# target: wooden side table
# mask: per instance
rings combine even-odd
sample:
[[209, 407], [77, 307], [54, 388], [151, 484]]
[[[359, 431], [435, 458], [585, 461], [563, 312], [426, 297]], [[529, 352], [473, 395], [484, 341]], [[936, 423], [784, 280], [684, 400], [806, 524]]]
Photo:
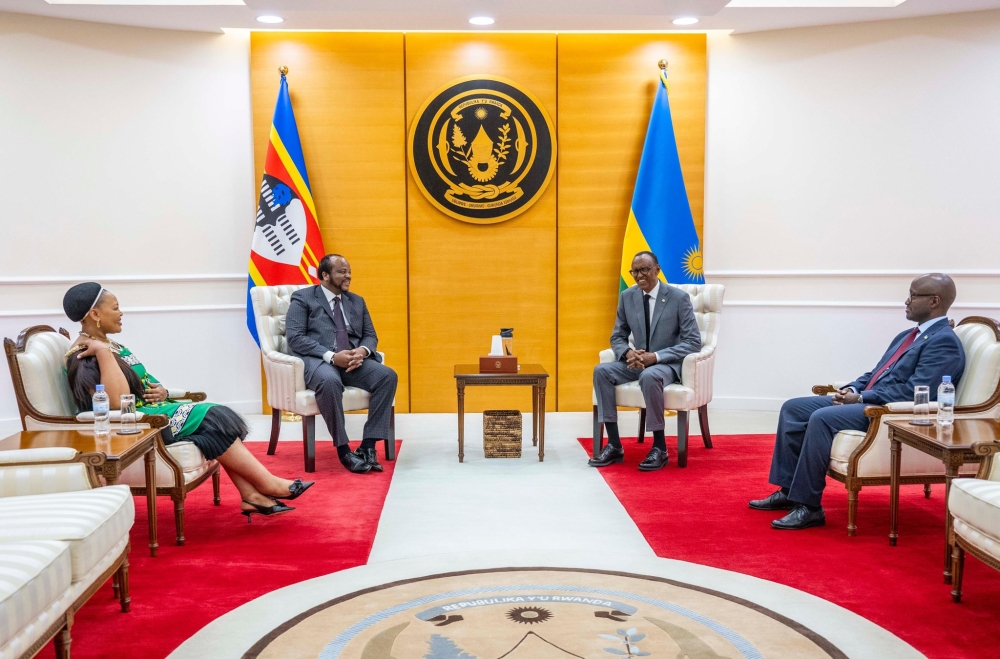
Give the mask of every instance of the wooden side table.
[[887, 426], [891, 454], [890, 477], [890, 523], [889, 544], [895, 547], [898, 536], [897, 530], [901, 461], [901, 445], [904, 444], [940, 459], [945, 466], [945, 506], [946, 514], [945, 537], [944, 583], [952, 583], [951, 562], [951, 535], [953, 519], [947, 505], [952, 480], [958, 477], [961, 466], [968, 463], [979, 463], [983, 458], [973, 450], [973, 444], [993, 442], [1000, 438], [1000, 419], [955, 419], [953, 426], [940, 426], [936, 424], [924, 426], [912, 425], [907, 421], [888, 421]]
[[532, 436], [533, 446], [538, 446], [540, 463], [544, 460], [544, 435], [545, 396], [548, 374], [540, 364], [520, 364], [518, 373], [479, 373], [479, 365], [467, 364], [455, 365], [454, 376], [456, 380], [458, 408], [458, 458], [460, 463], [464, 461], [464, 402], [466, 386], [532, 386]]
[[159, 428], [147, 428], [134, 435], [121, 435], [113, 430], [105, 438], [97, 438], [92, 429], [81, 430], [73, 429], [22, 431], [0, 441], [2, 449], [26, 449], [56, 447], [70, 447], [82, 453], [99, 453], [105, 456], [105, 462], [97, 468], [98, 474], [103, 476], [107, 485], [118, 484], [121, 474], [126, 467], [141, 457], [145, 458], [145, 465], [150, 555], [156, 557], [158, 548], [157, 533], [156, 502], [155, 448], [159, 435]]

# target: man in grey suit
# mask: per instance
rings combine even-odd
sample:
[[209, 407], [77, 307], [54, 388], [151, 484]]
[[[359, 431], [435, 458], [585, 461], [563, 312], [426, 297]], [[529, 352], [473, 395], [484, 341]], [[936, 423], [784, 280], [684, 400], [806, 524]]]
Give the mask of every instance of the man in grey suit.
[[[701, 337], [689, 295], [679, 289], [660, 282], [658, 258], [651, 251], [641, 251], [634, 256], [630, 272], [637, 284], [620, 293], [616, 320], [610, 343], [617, 361], [599, 364], [594, 371], [593, 381], [597, 397], [599, 420], [607, 429], [609, 444], [588, 462], [591, 466], [602, 467], [623, 461], [624, 455], [618, 432], [615, 386], [638, 380], [646, 406], [648, 428], [654, 433], [654, 445], [638, 468], [643, 471], [658, 470], [668, 463], [664, 432], [664, 386], [680, 381], [682, 362], [686, 356], [701, 350]], [[633, 340], [635, 348], [629, 344], [630, 334]]]
[[[327, 254], [321, 260], [317, 269], [321, 285], [299, 290], [292, 294], [286, 317], [286, 336], [290, 351], [305, 362], [305, 384], [315, 392], [316, 400], [336, 446], [341, 463], [353, 473], [384, 470], [377, 460], [376, 442], [387, 438], [390, 430], [390, 416], [398, 379], [397, 374], [383, 364], [378, 353], [376, 332], [363, 298], [350, 292], [351, 268], [345, 258], [337, 254]], [[370, 391], [369, 416], [364, 428], [362, 444], [356, 453], [350, 451], [346, 432], [342, 397], [346, 385]]]

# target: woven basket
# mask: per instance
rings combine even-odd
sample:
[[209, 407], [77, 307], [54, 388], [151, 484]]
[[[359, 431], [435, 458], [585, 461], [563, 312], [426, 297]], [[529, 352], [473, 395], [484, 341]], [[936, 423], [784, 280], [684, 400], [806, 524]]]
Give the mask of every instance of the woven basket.
[[521, 458], [522, 430], [521, 412], [514, 410], [487, 410], [483, 414], [484, 448], [486, 458]]

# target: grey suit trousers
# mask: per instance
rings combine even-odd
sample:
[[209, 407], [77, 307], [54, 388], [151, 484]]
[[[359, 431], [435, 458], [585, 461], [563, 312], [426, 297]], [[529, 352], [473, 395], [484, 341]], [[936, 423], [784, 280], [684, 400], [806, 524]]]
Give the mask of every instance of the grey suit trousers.
[[357, 370], [348, 371], [325, 362], [319, 365], [305, 383], [315, 392], [316, 401], [336, 446], [347, 445], [348, 438], [345, 428], [343, 397], [345, 386], [360, 388], [370, 393], [369, 412], [362, 439], [385, 439], [389, 437], [391, 411], [398, 380], [397, 374], [390, 368], [368, 357]]
[[663, 388], [678, 381], [677, 375], [671, 366], [664, 364], [655, 364], [644, 369], [631, 369], [622, 361], [597, 364], [594, 370], [593, 383], [597, 398], [599, 422], [604, 423], [617, 423], [617, 410], [614, 386], [638, 380], [647, 409], [646, 428], [651, 431], [663, 430], [665, 425], [664, 416], [664, 401]]

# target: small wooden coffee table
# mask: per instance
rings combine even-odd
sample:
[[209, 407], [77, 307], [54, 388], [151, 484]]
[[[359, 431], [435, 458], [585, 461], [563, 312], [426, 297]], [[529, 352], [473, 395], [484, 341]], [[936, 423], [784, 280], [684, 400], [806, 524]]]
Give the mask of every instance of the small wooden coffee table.
[[953, 426], [927, 425], [913, 425], [906, 421], [888, 421], [887, 425], [891, 455], [890, 478], [890, 545], [896, 545], [898, 536], [897, 530], [901, 456], [901, 444], [907, 445], [941, 460], [945, 467], [945, 508], [946, 514], [944, 576], [945, 583], [951, 583], [951, 534], [953, 519], [947, 505], [952, 480], [958, 476], [961, 466], [968, 463], [978, 463], [983, 459], [973, 451], [973, 444], [993, 442], [1000, 438], [1000, 419], [955, 419]]
[[6, 450], [57, 447], [69, 447], [83, 453], [99, 453], [106, 456], [106, 460], [98, 470], [98, 474], [103, 476], [107, 485], [117, 485], [124, 469], [142, 456], [145, 460], [145, 466], [150, 554], [156, 558], [158, 546], [157, 542], [155, 452], [159, 434], [159, 428], [140, 429], [138, 434], [122, 435], [113, 430], [104, 438], [97, 438], [92, 429], [80, 429], [21, 431], [0, 441], [0, 448]]
[[548, 374], [540, 364], [520, 364], [518, 373], [479, 373], [479, 365], [469, 364], [455, 365], [454, 376], [456, 380], [458, 407], [458, 458], [460, 463], [464, 461], [464, 399], [466, 386], [532, 386], [532, 436], [533, 446], [538, 446], [540, 463], [544, 460], [544, 435], [545, 397]]

